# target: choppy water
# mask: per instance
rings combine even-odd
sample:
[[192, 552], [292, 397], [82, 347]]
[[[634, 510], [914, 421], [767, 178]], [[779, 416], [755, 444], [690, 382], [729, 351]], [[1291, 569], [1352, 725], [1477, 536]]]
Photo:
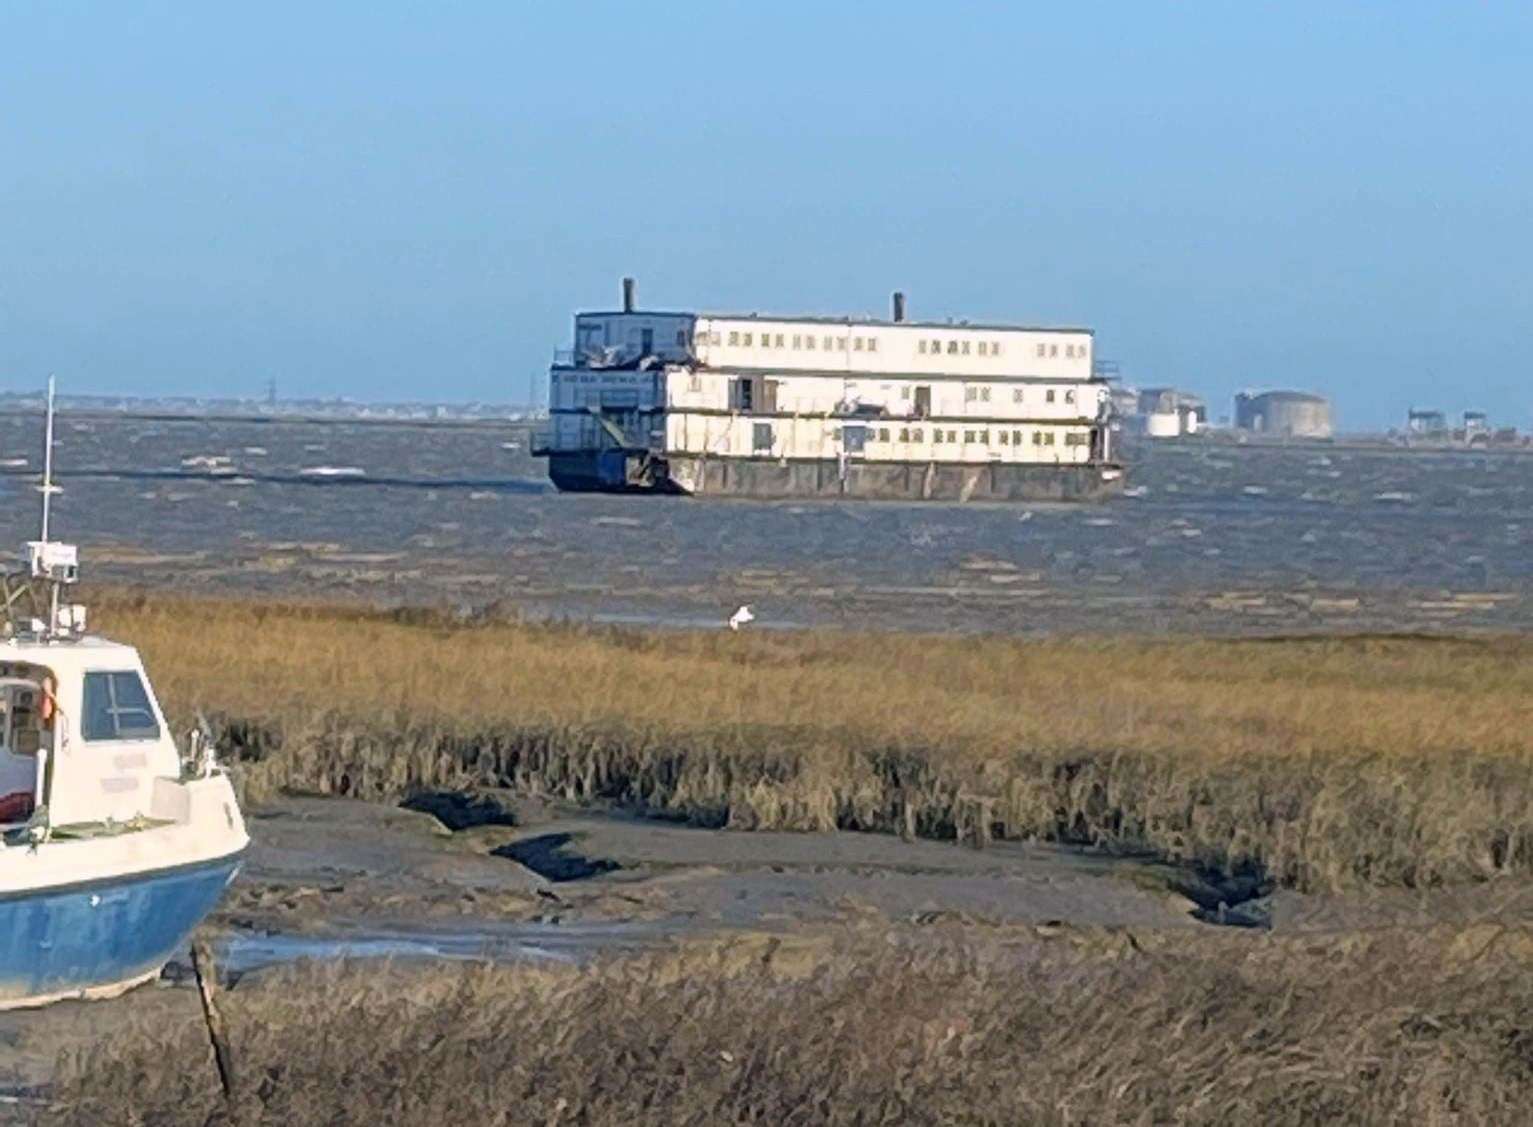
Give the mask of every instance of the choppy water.
[[[560, 495], [549, 489], [521, 431], [377, 425], [69, 419], [59, 427], [57, 533], [81, 542], [90, 575], [206, 589], [482, 604], [499, 599], [531, 614], [627, 623], [717, 624], [742, 601], [753, 604], [760, 628], [819, 624], [959, 630], [1205, 630], [1218, 632], [1526, 627], [1533, 623], [1533, 455], [1310, 447], [1239, 448], [1193, 441], [1136, 450], [1129, 496], [1102, 506], [942, 506], [896, 503], [778, 502]], [[37, 419], [0, 416], [0, 481], [9, 543], [36, 535]]]

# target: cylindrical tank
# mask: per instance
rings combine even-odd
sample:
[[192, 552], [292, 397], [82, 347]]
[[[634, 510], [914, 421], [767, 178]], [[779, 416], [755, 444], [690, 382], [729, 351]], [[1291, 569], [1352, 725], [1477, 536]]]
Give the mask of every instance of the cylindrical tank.
[[1234, 418], [1236, 428], [1281, 437], [1306, 438], [1330, 438], [1334, 432], [1330, 403], [1326, 398], [1306, 392], [1288, 391], [1246, 392], [1236, 394]]
[[1323, 397], [1301, 392], [1277, 391], [1265, 393], [1256, 397], [1252, 407], [1261, 423], [1261, 431], [1277, 436], [1304, 438], [1329, 438], [1334, 434], [1330, 402]]
[[1144, 422], [1145, 434], [1150, 437], [1159, 438], [1174, 438], [1179, 436], [1181, 432], [1181, 418], [1179, 413], [1175, 411], [1168, 412], [1153, 412], [1144, 416]]

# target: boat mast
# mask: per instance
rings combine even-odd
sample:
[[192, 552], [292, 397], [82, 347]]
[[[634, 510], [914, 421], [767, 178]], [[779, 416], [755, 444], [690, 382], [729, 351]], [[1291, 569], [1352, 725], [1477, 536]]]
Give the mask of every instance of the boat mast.
[[52, 471], [54, 436], [55, 376], [51, 373], [48, 378], [45, 423], [41, 512], [41, 531], [40, 540], [45, 543], [49, 540], [50, 522], [50, 502], [53, 489], [52, 480]]
[[[51, 496], [53, 491], [52, 474], [54, 439], [55, 392], [55, 376], [50, 372], [47, 388], [41, 512], [41, 542], [45, 547], [49, 541]], [[49, 602], [48, 633], [53, 634], [58, 630], [61, 584], [51, 573], [48, 578]]]

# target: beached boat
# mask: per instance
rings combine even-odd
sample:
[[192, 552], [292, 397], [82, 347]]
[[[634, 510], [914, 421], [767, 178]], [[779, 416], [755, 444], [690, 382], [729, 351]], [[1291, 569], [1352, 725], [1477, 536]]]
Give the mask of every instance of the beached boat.
[[42, 536], [26, 545], [20, 572], [0, 578], [5, 614], [0, 654], [0, 1009], [41, 1004], [65, 998], [112, 996], [155, 977], [212, 908], [236, 872], [249, 840], [230, 780], [214, 761], [209, 740], [192, 735], [183, 757], [169, 731], [136, 649], [87, 633], [85, 609], [63, 599], [78, 577], [78, 549], [49, 539], [48, 514], [51, 486], [52, 413], [51, 390], [44, 465]]

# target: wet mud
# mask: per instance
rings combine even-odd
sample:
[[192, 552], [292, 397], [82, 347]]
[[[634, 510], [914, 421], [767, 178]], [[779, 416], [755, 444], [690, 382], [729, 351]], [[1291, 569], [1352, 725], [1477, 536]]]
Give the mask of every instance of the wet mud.
[[[1011, 935], [1075, 936], [1078, 942], [1161, 944], [1224, 924], [1294, 935], [1343, 935], [1381, 928], [1533, 923], [1533, 888], [1504, 882], [1452, 890], [1321, 896], [1269, 892], [1258, 883], [1221, 885], [1204, 874], [1144, 859], [1052, 846], [998, 842], [985, 849], [877, 834], [740, 832], [674, 824], [490, 791], [436, 814], [334, 798], [291, 798], [250, 811], [252, 845], [242, 873], [202, 933], [212, 943], [224, 987], [298, 959], [367, 959], [380, 964], [585, 961], [728, 935], [813, 937], [830, 931], [940, 928], [1002, 943]], [[0, 1094], [17, 1110], [37, 1105], [60, 1052], [152, 1022], [199, 1022], [199, 1006], [186, 961], [176, 961], [158, 981], [112, 1001], [60, 1003], [42, 1010], [0, 1014]]]

